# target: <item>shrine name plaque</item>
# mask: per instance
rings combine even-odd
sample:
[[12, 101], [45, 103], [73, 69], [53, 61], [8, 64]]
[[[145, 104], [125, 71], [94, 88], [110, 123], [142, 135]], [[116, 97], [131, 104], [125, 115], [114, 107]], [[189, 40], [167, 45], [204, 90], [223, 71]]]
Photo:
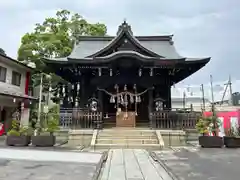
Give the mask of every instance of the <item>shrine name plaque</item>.
[[118, 112], [116, 116], [116, 126], [119, 127], [135, 127], [136, 121], [136, 119], [135, 112], [127, 111], [129, 112]]

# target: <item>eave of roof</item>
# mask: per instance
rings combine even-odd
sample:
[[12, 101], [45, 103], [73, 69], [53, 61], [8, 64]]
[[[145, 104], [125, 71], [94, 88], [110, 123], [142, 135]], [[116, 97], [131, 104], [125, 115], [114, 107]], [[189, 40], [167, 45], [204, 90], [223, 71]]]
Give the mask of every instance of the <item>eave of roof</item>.
[[207, 64], [210, 60], [211, 59], [210, 57], [204, 58], [184, 58], [172, 59], [156, 57], [151, 57], [145, 56], [137, 52], [133, 51], [117, 51], [110, 55], [102, 57], [84, 58], [82, 59], [66, 58], [59, 60], [57, 59], [59, 58], [54, 59], [48, 58], [44, 58], [43, 61], [47, 64], [91, 64], [104, 63], [109, 62], [120, 57], [132, 57], [144, 62], [153, 62], [157, 65], [159, 63], [164, 62], [167, 64]]
[[30, 67], [25, 64], [23, 64], [23, 63], [12, 58], [6, 55], [0, 54], [0, 56], [4, 58], [5, 59], [9, 60], [17, 65], [21, 65], [20, 66], [27, 69], [28, 70], [32, 71], [35, 69], [31, 67]]
[[13, 94], [2, 92], [0, 92], [0, 95], [3, 96], [11, 97], [16, 98], [25, 99], [34, 100], [38, 100], [38, 98], [31, 96], [25, 95]]

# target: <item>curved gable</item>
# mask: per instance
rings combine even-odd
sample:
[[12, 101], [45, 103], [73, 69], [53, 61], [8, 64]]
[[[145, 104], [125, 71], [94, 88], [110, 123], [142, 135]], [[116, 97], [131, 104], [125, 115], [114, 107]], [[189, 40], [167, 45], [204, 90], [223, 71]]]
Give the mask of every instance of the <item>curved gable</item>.
[[133, 36], [132, 33], [130, 26], [124, 21], [124, 23], [120, 26], [116, 37], [106, 46], [104, 48], [89, 56], [87, 57], [99, 57], [108, 55], [116, 51], [127, 50], [137, 51], [138, 52], [144, 55], [151, 57], [164, 57], [148, 49], [142, 45], [141, 44], [138, 40], [138, 39]]

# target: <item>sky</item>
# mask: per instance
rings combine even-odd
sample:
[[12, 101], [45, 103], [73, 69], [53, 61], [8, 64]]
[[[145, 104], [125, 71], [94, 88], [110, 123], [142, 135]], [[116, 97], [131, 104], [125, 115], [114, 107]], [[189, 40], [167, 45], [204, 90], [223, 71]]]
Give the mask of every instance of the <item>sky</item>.
[[182, 84], [198, 84], [208, 82], [211, 73], [214, 81], [225, 81], [230, 74], [233, 80], [240, 79], [239, 66], [240, 68], [240, 51], [238, 50], [240, 38], [240, 0], [143, 0], [52, 0], [48, 1], [42, 0], [0, 0], [0, 20], [1, 24], [0, 29], [0, 47], [4, 49], [9, 56], [16, 58], [21, 38], [25, 33], [32, 31], [36, 23], [41, 23], [46, 17], [53, 16], [57, 10], [66, 9], [70, 11], [81, 15], [90, 22], [100, 22], [107, 25], [109, 35], [115, 35], [118, 27], [122, 23], [125, 18], [132, 28], [134, 35], [163, 35], [174, 34], [174, 44], [179, 54], [185, 57], [211, 57], [211, 61], [202, 69], [182, 82]]

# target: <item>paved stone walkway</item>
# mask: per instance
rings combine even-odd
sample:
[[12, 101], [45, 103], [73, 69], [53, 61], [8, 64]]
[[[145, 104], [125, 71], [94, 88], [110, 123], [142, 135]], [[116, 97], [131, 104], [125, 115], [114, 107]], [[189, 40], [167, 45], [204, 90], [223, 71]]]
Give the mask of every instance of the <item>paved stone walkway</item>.
[[55, 151], [51, 151], [20, 149], [16, 149], [0, 148], [0, 180], [56, 180], [81, 180], [79, 179], [87, 180], [91, 180], [95, 177], [98, 170], [100, 166], [99, 165], [102, 160], [103, 154], [99, 153], [92, 153], [72, 152], [60, 151], [62, 152]]
[[221, 180], [240, 180], [240, 173], [239, 169], [240, 163], [240, 149], [226, 149], [228, 148], [210, 149], [196, 148], [190, 147], [192, 148], [174, 148], [173, 150], [165, 151], [160, 151], [156, 152], [157, 156], [169, 169], [172, 172], [181, 180]]
[[153, 160], [149, 155], [149, 153], [145, 150], [140, 150], [134, 149], [136, 150], [126, 149], [117, 149], [115, 150], [110, 150], [108, 156], [108, 158], [101, 176], [99, 180], [172, 180], [171, 178], [161, 165]]

